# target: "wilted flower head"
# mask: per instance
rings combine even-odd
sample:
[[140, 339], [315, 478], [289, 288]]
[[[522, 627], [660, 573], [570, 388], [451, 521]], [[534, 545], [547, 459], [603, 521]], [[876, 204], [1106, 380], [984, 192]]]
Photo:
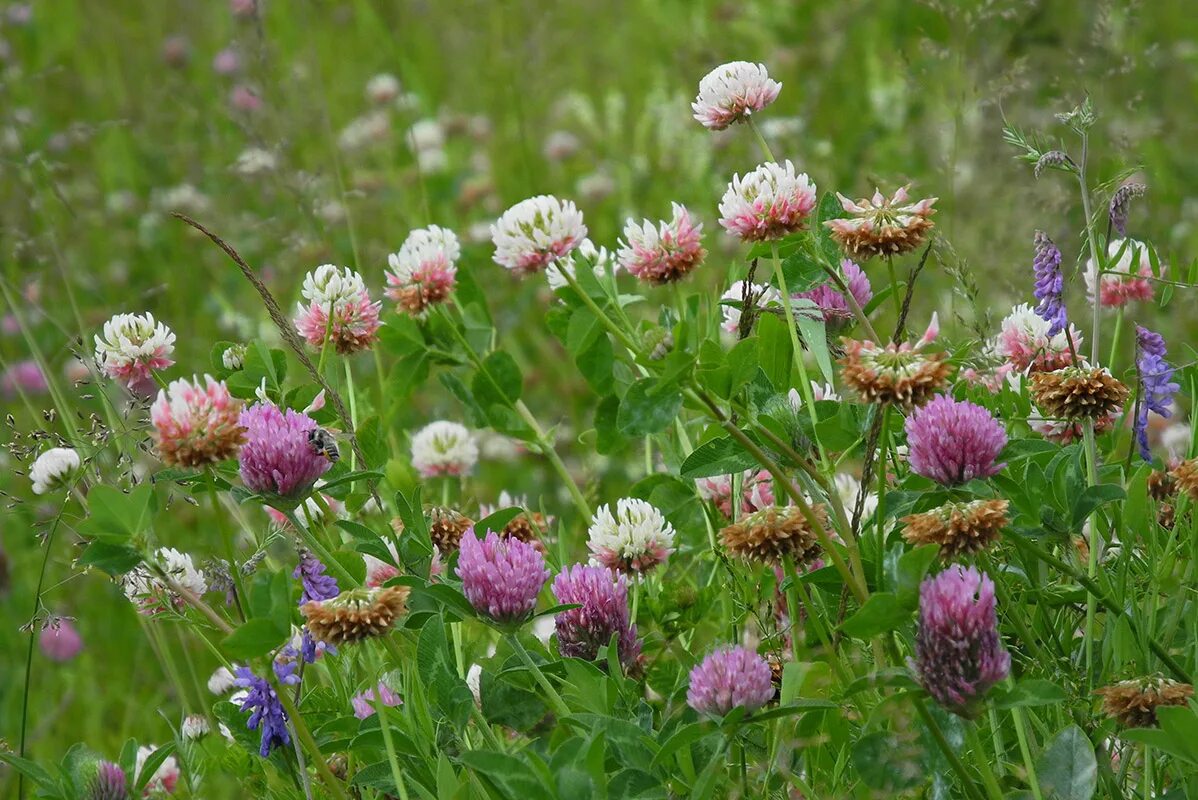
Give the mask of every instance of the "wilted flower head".
[[1107, 368], [1091, 368], [1083, 364], [1048, 372], [1033, 373], [1030, 380], [1030, 395], [1040, 410], [1051, 418], [1068, 421], [1091, 419], [1098, 420], [1120, 410], [1129, 393], [1127, 387], [1111, 375]]
[[244, 410], [240, 417], [240, 424], [246, 429], [246, 439], [239, 456], [241, 477], [247, 488], [254, 492], [273, 495], [288, 501], [297, 501], [309, 492], [316, 482], [331, 466], [331, 460], [315, 451], [309, 441], [309, 433], [317, 427], [316, 422], [306, 415], [290, 409], [283, 411], [270, 402], [259, 402]]
[[753, 112], [759, 111], [774, 102], [780, 91], [782, 84], [770, 78], [764, 65], [741, 61], [722, 64], [701, 78], [697, 97], [691, 105], [695, 119], [708, 129], [721, 130], [736, 122], [747, 119]]
[[70, 478], [79, 469], [81, 462], [78, 453], [72, 448], [55, 447], [48, 450], [38, 456], [29, 470], [29, 476], [34, 494], [39, 495], [66, 485]]
[[[799, 567], [804, 567], [818, 559], [823, 551], [814, 528], [797, 506], [778, 507], [774, 506], [750, 513], [719, 531], [721, 543], [730, 554], [749, 560], [775, 564], [788, 557]], [[816, 518], [822, 526], [827, 524], [826, 508], [821, 504], [811, 506]]]
[[104, 759], [95, 764], [95, 774], [88, 780], [83, 800], [129, 800], [128, 779], [122, 768], [116, 763]]
[[235, 456], [245, 438], [245, 432], [240, 423], [243, 402], [232, 397], [223, 381], [216, 381], [206, 374], [202, 386], [197, 377], [191, 382], [184, 379], [173, 381], [166, 390], [161, 390], [149, 413], [154, 429], [152, 436], [159, 456], [167, 465], [193, 467], [215, 463]]
[[[749, 513], [774, 506], [773, 479], [769, 472], [765, 470], [756, 471], [746, 470], [741, 475], [741, 501], [738, 513]], [[695, 479], [696, 489], [701, 498], [713, 503], [726, 518], [733, 518], [732, 498], [733, 490], [732, 474]]]
[[1134, 430], [1140, 454], [1144, 460], [1152, 460], [1148, 440], [1148, 415], [1151, 411], [1166, 419], [1172, 415], [1171, 407], [1173, 396], [1179, 391], [1180, 385], [1173, 381], [1174, 369], [1165, 359], [1167, 353], [1163, 336], [1137, 324], [1136, 329], [1137, 355], [1136, 364], [1142, 394], [1137, 404]]
[[[1035, 276], [1034, 296], [1039, 302], [1034, 312], [1049, 324], [1046, 336], [1052, 338], [1064, 331], [1067, 324], [1067, 314], [1063, 299], [1064, 278], [1061, 269], [1062, 256], [1060, 251], [1048, 236], [1043, 231], [1036, 231], [1034, 237], [1035, 254], [1033, 265]], [[1075, 337], [1074, 346], [1080, 346]]]
[[463, 582], [463, 592], [476, 610], [500, 623], [516, 623], [525, 620], [535, 607], [538, 594], [550, 576], [541, 552], [534, 546], [515, 539], [503, 538], [494, 532], [489, 532], [482, 541], [470, 530], [461, 538], [458, 564], [456, 572]]
[[906, 187], [902, 187], [889, 198], [884, 197], [879, 189], [871, 199], [863, 199], [855, 202], [838, 193], [842, 207], [850, 216], [829, 220], [823, 224], [829, 228], [832, 237], [851, 255], [867, 258], [879, 255], [896, 255], [908, 252], [920, 246], [934, 225], [930, 218], [935, 212], [932, 206], [938, 198], [929, 198], [910, 203]]
[[[1002, 358], [1014, 369], [1020, 372], [1051, 371], [1072, 364], [1074, 359], [1063, 327], [1053, 335], [1052, 324], [1026, 304], [1017, 305], [1003, 320], [1000, 333], [993, 342], [994, 352]], [[1070, 325], [1070, 334], [1075, 348], [1081, 348], [1082, 333]]]
[[1109, 220], [1114, 234], [1120, 238], [1126, 237], [1126, 227], [1128, 219], [1131, 201], [1134, 198], [1143, 196], [1147, 192], [1147, 187], [1144, 183], [1132, 182], [1123, 185], [1112, 195], [1108, 210]]
[[[127, 598], [136, 605], [142, 614], [154, 614], [162, 610], [163, 601], [179, 606], [183, 604], [183, 598], [175, 594], [172, 588], [163, 581], [145, 565], [140, 565], [122, 577], [123, 590]], [[196, 567], [190, 555], [171, 548], [164, 547], [156, 550], [153, 560], [156, 566], [176, 584], [198, 597], [207, 592], [207, 583], [201, 570]]]
[[[1031, 429], [1048, 440], [1064, 445], [1083, 439], [1085, 426], [1080, 419], [1067, 420], [1051, 418], [1029, 417], [1028, 422]], [[1117, 408], [1093, 419], [1095, 434], [1100, 435], [1113, 429], [1119, 418], [1119, 412]]]
[[616, 636], [620, 661], [627, 668], [635, 664], [639, 656], [641, 647], [635, 624], [631, 623], [627, 595], [627, 583], [625, 577], [602, 567], [577, 564], [557, 574], [552, 586], [554, 596], [559, 604], [580, 604], [579, 608], [570, 609], [557, 614], [554, 619], [559, 649], [562, 656], [594, 660], [598, 653]]
[[948, 710], [966, 718], [974, 715], [982, 698], [991, 687], [1007, 677], [1010, 667], [1010, 655], [1002, 645], [997, 626], [996, 605], [993, 580], [973, 567], [965, 568], [955, 564], [938, 575], [925, 579], [920, 588], [919, 624], [916, 640], [916, 655], [911, 664], [926, 691]]
[[328, 600], [307, 602], [301, 608], [311, 634], [319, 641], [335, 645], [387, 634], [393, 627], [397, 619], [405, 613], [409, 589], [403, 585], [381, 588], [347, 590]]
[[287, 715], [275, 690], [268, 681], [255, 675], [249, 667], [242, 666], [236, 669], [236, 685], [245, 690], [246, 694], [241, 701], [240, 708], [243, 712], [252, 712], [247, 722], [247, 729], [261, 731], [259, 754], [264, 758], [268, 757], [273, 749], [290, 744], [290, 738], [287, 728]]
[[722, 647], [709, 654], [690, 672], [687, 702], [698, 713], [720, 718], [739, 706], [749, 713], [762, 707], [772, 700], [775, 692], [770, 664], [757, 653], [741, 647]]
[[550, 289], [556, 291], [568, 285], [567, 275], [572, 277], [576, 276], [576, 262], [581, 260], [584, 265], [589, 265], [596, 279], [605, 280], [610, 273], [618, 272], [619, 264], [605, 248], [597, 247], [589, 238], [583, 240], [576, 251], [568, 257], [550, 263], [546, 268], [545, 273]]
[[1147, 728], [1158, 727], [1157, 709], [1162, 706], [1186, 706], [1195, 693], [1192, 685], [1178, 682], [1158, 675], [1138, 679], [1126, 680], [1098, 689], [1095, 693], [1103, 697], [1103, 713], [1130, 728]]
[[296, 327], [310, 345], [318, 348], [323, 347], [327, 339], [339, 354], [351, 354], [371, 347], [377, 336], [381, 303], [371, 301], [362, 277], [351, 269], [339, 270], [335, 265], [325, 264], [306, 275], [301, 295], [309, 302], [306, 308], [302, 303], [297, 305]]
[[39, 646], [44, 655], [51, 660], [57, 662], [66, 662], [75, 658], [82, 649], [83, 643], [81, 637], [70, 619], [66, 617], [52, 617], [45, 622], [39, 637]]
[[905, 516], [900, 520], [906, 525], [902, 533], [906, 541], [914, 545], [933, 544], [938, 545], [941, 558], [949, 560], [961, 555], [970, 555], [987, 549], [996, 541], [1008, 523], [1007, 513], [1008, 501], [1004, 499], [950, 502], [932, 511]]
[[464, 426], [459, 423], [441, 420], [431, 423], [413, 435], [411, 443], [412, 464], [422, 477], [453, 476], [467, 475], [472, 471], [478, 460], [478, 448], [474, 438]]
[[946, 353], [924, 353], [922, 349], [938, 335], [938, 321], [934, 314], [932, 323], [921, 339], [913, 345], [907, 342], [896, 346], [892, 341], [884, 347], [870, 341], [844, 340], [845, 355], [837, 362], [843, 366], [841, 375], [844, 381], [866, 401], [872, 403], [893, 403], [904, 408], [919, 406], [926, 402], [942, 388], [954, 368], [945, 361]]
[[[1136, 300], [1143, 301], [1151, 300], [1154, 294], [1152, 266], [1148, 246], [1134, 239], [1114, 239], [1108, 245], [1107, 262], [1118, 257], [1118, 262], [1107, 264], [1098, 282], [1098, 269], [1093, 259], [1088, 259], [1084, 275], [1089, 300], [1092, 305], [1097, 295], [1102, 307], [1119, 307]], [[1163, 274], [1164, 267], [1162, 263], [1161, 268]]]
[[494, 256], [495, 262], [517, 274], [531, 274], [542, 270], [551, 263], [567, 255], [581, 244], [588, 233], [581, 213], [571, 201], [563, 201], [547, 194], [526, 199], [508, 209], [491, 228], [492, 241], [496, 249]]
[[609, 505], [602, 506], [595, 514], [588, 530], [588, 546], [594, 563], [623, 573], [646, 573], [665, 561], [673, 551], [674, 529], [657, 508], [642, 499], [624, 498], [618, 501], [614, 516]]
[[[853, 311], [843, 292], [830, 281], [809, 290], [793, 294], [793, 298], [811, 300], [823, 315], [825, 322], [831, 325], [849, 320], [853, 317]], [[846, 287], [853, 298], [858, 308], [864, 309], [873, 297], [871, 284], [863, 270], [854, 262], [844, 258], [841, 262], [841, 268]]]
[[763, 163], [742, 178], [738, 173], [734, 176], [719, 205], [721, 215], [720, 224], [731, 234], [744, 241], [764, 241], [781, 239], [791, 233], [804, 229], [809, 216], [816, 206], [816, 188], [805, 173], [796, 174], [794, 166], [788, 159], [781, 165], [771, 162]]
[[380, 680], [377, 684], [377, 688], [369, 688], [351, 698], [351, 703], [355, 717], [361, 720], [366, 719], [377, 713], [376, 702], [381, 702], [384, 706], [391, 707], [402, 705], [402, 697], [388, 686], [386, 682]]
[[939, 396], [912, 412], [905, 422], [908, 444], [908, 460], [913, 471], [946, 486], [960, 485], [974, 479], [991, 477], [1006, 465], [996, 463], [996, 458], [1006, 445], [1007, 435], [1001, 423], [985, 408], [967, 401], [958, 401], [949, 396]]
[[744, 308], [754, 306], [759, 309], [771, 307], [781, 307], [781, 293], [774, 287], [764, 284], [748, 283], [742, 280], [734, 282], [720, 298], [720, 309], [723, 316], [722, 329], [730, 333], [738, 333]]
[[670, 283], [681, 279], [701, 263], [707, 253], [702, 246], [702, 223], [693, 223], [687, 209], [679, 203], [672, 203], [673, 215], [669, 222], [663, 221], [656, 225], [645, 219], [639, 224], [631, 219], [627, 220], [623, 233], [624, 237], [618, 255], [620, 265], [640, 280], [655, 285]]
[[175, 362], [170, 358], [174, 350], [175, 334], [164, 324], [155, 320], [151, 313], [141, 315], [117, 314], [104, 324], [102, 335], [95, 335], [95, 359], [97, 367], [106, 377], [118, 381], [135, 393], [146, 395], [152, 391], [154, 386], [152, 371], [165, 369]]
[[456, 263], [461, 253], [459, 241], [453, 231], [435, 225], [411, 231], [398, 252], [388, 256], [389, 270], [385, 273], [388, 285], [386, 296], [397, 303], [399, 309], [411, 314], [422, 314], [429, 306], [446, 301], [456, 284]]

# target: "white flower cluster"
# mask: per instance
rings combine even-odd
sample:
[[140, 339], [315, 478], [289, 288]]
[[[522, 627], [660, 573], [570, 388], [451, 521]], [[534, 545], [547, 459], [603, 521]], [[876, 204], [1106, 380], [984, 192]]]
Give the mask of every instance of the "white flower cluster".
[[644, 500], [624, 497], [617, 502], [614, 515], [609, 504], [599, 507], [588, 530], [588, 547], [596, 564], [611, 567], [618, 563], [636, 571], [642, 571], [662, 561], [672, 551], [675, 531], [659, 509]]
[[412, 438], [411, 446], [413, 467], [425, 478], [445, 475], [465, 475], [472, 471], [478, 459], [478, 447], [468, 429], [459, 423], [441, 420], [431, 423], [416, 433]]
[[[364, 281], [360, 274], [347, 267], [342, 270], [332, 264], [324, 264], [306, 275], [301, 293], [305, 299], [316, 304], [326, 312], [331, 304], [335, 310], [339, 310], [350, 304], [354, 303], [367, 294]], [[304, 310], [301, 303], [300, 310]]]
[[597, 279], [606, 280], [608, 272], [618, 272], [618, 266], [606, 248], [596, 246], [588, 237], [582, 241], [577, 250], [568, 257], [552, 263], [546, 268], [545, 276], [552, 291], [556, 291], [568, 285], [564, 272], [573, 278], [576, 274], [575, 262], [580, 259], [591, 265], [593, 273]]
[[388, 263], [392, 271], [401, 284], [407, 284], [418, 274], [429, 268], [442, 267], [451, 275], [456, 271], [455, 265], [461, 254], [460, 242], [452, 230], [435, 225], [431, 225], [426, 228], [412, 230], [398, 252], [388, 256]]
[[549, 195], [541, 195], [526, 199], [508, 209], [491, 228], [492, 241], [496, 249], [493, 259], [502, 266], [520, 273], [532, 273], [540, 271], [550, 263], [567, 255], [582, 243], [588, 233], [582, 214], [572, 201], [563, 201]]
[[80, 457], [74, 449], [68, 448], [52, 448], [41, 454], [34, 462], [29, 472], [29, 476], [33, 484], [32, 489], [35, 494], [40, 495], [65, 484], [67, 480], [80, 466]]

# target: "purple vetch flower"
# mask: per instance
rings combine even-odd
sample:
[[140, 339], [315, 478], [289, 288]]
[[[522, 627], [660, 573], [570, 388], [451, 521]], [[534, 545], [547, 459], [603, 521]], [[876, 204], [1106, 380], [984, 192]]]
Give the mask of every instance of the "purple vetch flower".
[[915, 409], [905, 423], [908, 442], [908, 461], [913, 471], [946, 486], [963, 484], [973, 479], [991, 477], [1006, 465], [996, 463], [996, 459], [1006, 444], [1007, 436], [1001, 423], [985, 408], [967, 401], [959, 401], [941, 394], [922, 407]]
[[557, 574], [551, 589], [560, 604], [579, 604], [580, 607], [561, 612], [554, 617], [560, 655], [591, 660], [595, 659], [601, 649], [617, 635], [620, 662], [627, 668], [638, 661], [641, 646], [636, 627], [631, 621], [627, 597], [627, 579], [606, 568], [577, 564]]
[[1143, 196], [1147, 190], [1146, 184], [1132, 182], [1122, 185], [1112, 196], [1109, 206], [1108, 213], [1110, 224], [1116, 237], [1124, 239], [1127, 235], [1126, 228], [1132, 199]]
[[266, 680], [258, 677], [247, 667], [237, 667], [235, 684], [248, 692], [241, 702], [240, 710], [252, 712], [247, 722], [247, 728], [251, 730], [261, 729], [261, 738], [260, 755], [264, 758], [268, 757], [273, 748], [290, 744], [290, 737], [286, 726], [287, 716], [275, 691]]
[[712, 652], [690, 672], [687, 703], [699, 713], [720, 717], [725, 715], [735, 708], [742, 707], [749, 713], [762, 707], [774, 697], [771, 669], [767, 661], [755, 652], [739, 647], [723, 647]]
[[517, 623], [525, 620], [535, 607], [538, 594], [550, 576], [543, 557], [537, 547], [514, 538], [502, 538], [492, 531], [482, 540], [478, 539], [472, 529], [464, 534], [460, 542], [459, 558], [456, 573], [463, 580], [463, 591], [474, 608], [499, 623]]
[[105, 760], [101, 760], [95, 764], [95, 774], [88, 783], [84, 800], [128, 800], [128, 781], [125, 772], [118, 764]]
[[1061, 269], [1062, 255], [1060, 251], [1048, 236], [1043, 231], [1036, 231], [1034, 237], [1035, 254], [1033, 264], [1035, 275], [1034, 296], [1039, 302], [1035, 310], [1036, 314], [1051, 324], [1047, 335], [1050, 339], [1065, 329], [1068, 323], [1066, 309], [1062, 298], [1064, 281]]
[[288, 501], [298, 501], [333, 464], [330, 460], [314, 451], [308, 440], [309, 432], [317, 427], [317, 423], [306, 415], [290, 409], [283, 411], [271, 403], [258, 402], [241, 413], [240, 423], [246, 430], [246, 439], [239, 456], [241, 478], [250, 491], [277, 496]]
[[[376, 713], [376, 688], [369, 688], [351, 698], [351, 703], [355, 717], [361, 720], [367, 718]], [[382, 702], [384, 706], [392, 707], [402, 705], [402, 697], [394, 691], [383, 681], [379, 681], [377, 685], [377, 699]]]
[[1003, 646], [998, 632], [994, 583], [988, 576], [974, 568], [953, 565], [938, 575], [924, 580], [920, 589], [920, 605], [915, 659], [909, 661], [925, 690], [945, 708], [963, 717], [971, 717], [977, 712], [981, 699], [990, 688], [1007, 677], [1010, 667], [1010, 655]]
[[299, 602], [301, 606], [309, 601], [330, 599], [338, 595], [340, 591], [336, 579], [326, 574], [326, 567], [310, 550], [302, 549], [300, 555], [299, 562], [293, 573], [293, 577], [300, 580], [302, 588], [301, 598]]
[[1147, 437], [1148, 417], [1149, 410], [1167, 419], [1172, 413], [1171, 405], [1173, 396], [1179, 389], [1179, 384], [1173, 381], [1174, 368], [1164, 360], [1167, 353], [1163, 336], [1137, 324], [1136, 329], [1137, 357], [1136, 363], [1141, 391], [1141, 395], [1137, 404], [1134, 431], [1140, 454], [1145, 461], [1152, 461]]

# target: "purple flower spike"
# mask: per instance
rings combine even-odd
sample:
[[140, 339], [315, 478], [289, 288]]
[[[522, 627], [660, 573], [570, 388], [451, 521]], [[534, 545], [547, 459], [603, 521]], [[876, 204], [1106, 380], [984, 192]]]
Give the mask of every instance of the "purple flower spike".
[[288, 501], [298, 501], [309, 492], [315, 483], [333, 464], [329, 459], [315, 452], [308, 440], [309, 432], [317, 427], [317, 423], [306, 415], [290, 409], [283, 411], [273, 404], [260, 402], [243, 411], [239, 422], [246, 430], [246, 441], [240, 453], [240, 475], [247, 488], [255, 492], [277, 496]]
[[310, 601], [318, 601], [331, 599], [340, 593], [336, 578], [326, 574], [326, 566], [311, 552], [305, 549], [301, 551], [299, 562], [293, 573], [293, 577], [300, 580], [302, 588], [301, 598], [299, 602], [301, 606]]
[[235, 670], [235, 685], [248, 691], [241, 703], [241, 710], [252, 712], [247, 722], [247, 728], [251, 730], [261, 729], [260, 755], [265, 759], [275, 747], [289, 745], [290, 739], [286, 726], [287, 716], [275, 691], [266, 680], [258, 677], [248, 667], [242, 666]]
[[125, 800], [129, 798], [127, 776], [120, 766], [110, 761], [99, 761], [96, 765], [96, 773], [87, 786], [85, 800]]
[[912, 413], [905, 424], [908, 441], [908, 460], [913, 471], [946, 486], [960, 485], [973, 479], [991, 477], [1006, 465], [994, 463], [1008, 440], [1003, 425], [981, 406], [942, 395]]
[[750, 713], [762, 707], [774, 697], [771, 667], [759, 654], [741, 647], [725, 647], [714, 651], [690, 672], [687, 703], [700, 714], [722, 717], [738, 706]]
[[489, 532], [484, 540], [479, 540], [471, 529], [461, 538], [457, 575], [462, 578], [464, 594], [475, 609], [501, 623], [516, 623], [525, 620], [535, 607], [538, 594], [550, 576], [543, 557], [536, 547], [514, 538], [502, 538], [494, 532]]
[[1034, 238], [1035, 254], [1033, 265], [1035, 276], [1034, 296], [1039, 302], [1035, 310], [1038, 316], [1051, 324], [1047, 335], [1050, 339], [1065, 329], [1068, 323], [1066, 310], [1063, 300], [1064, 277], [1061, 270], [1062, 254], [1049, 237], [1041, 231], [1036, 231]]
[[911, 664], [925, 690], [945, 708], [960, 716], [971, 717], [977, 713], [982, 698], [991, 687], [1007, 677], [1010, 667], [1010, 655], [1003, 646], [997, 628], [996, 604], [993, 580], [971, 567], [955, 565], [922, 583], [920, 591], [919, 625], [916, 640], [916, 657]]
[[1137, 324], [1136, 331], [1137, 353], [1136, 363], [1141, 389], [1141, 395], [1134, 424], [1134, 431], [1140, 454], [1145, 461], [1152, 461], [1147, 435], [1149, 410], [1167, 419], [1172, 413], [1171, 405], [1173, 397], [1179, 390], [1179, 384], [1173, 381], [1174, 368], [1164, 360], [1167, 353], [1163, 336]]
[[618, 634], [619, 660], [626, 668], [636, 663], [641, 647], [635, 624], [631, 623], [627, 595], [627, 581], [623, 575], [618, 575], [606, 568], [577, 564], [557, 575], [552, 587], [556, 600], [562, 604], [580, 604], [579, 608], [570, 609], [554, 616], [560, 655], [591, 660]]

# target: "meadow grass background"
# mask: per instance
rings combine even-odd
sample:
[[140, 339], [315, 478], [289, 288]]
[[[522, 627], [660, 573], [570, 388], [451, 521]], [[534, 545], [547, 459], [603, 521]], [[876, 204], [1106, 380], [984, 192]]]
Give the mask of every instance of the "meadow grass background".
[[[40, 350], [64, 398], [57, 423], [43, 421], [51, 396], [10, 393], [0, 401], [16, 421], [5, 437], [41, 428], [61, 432], [62, 417], [101, 411], [62, 375], [73, 353], [113, 313], [151, 311], [178, 333], [175, 374], [205, 371], [214, 341], [251, 339], [266, 330], [259, 301], [240, 275], [211, 244], [168, 216], [186, 183], [206, 200], [183, 209], [236, 246], [290, 309], [305, 272], [324, 262], [354, 266], [380, 297], [386, 260], [412, 228], [435, 222], [464, 234], [527, 195], [550, 193], [578, 200], [595, 242], [612, 249], [626, 216], [668, 217], [670, 201], [684, 202], [705, 224], [710, 258], [694, 280], [722, 292], [732, 253], [716, 223], [716, 203], [732, 173], [749, 171], [759, 160], [751, 136], [712, 136], [689, 117], [699, 77], [721, 62], [763, 61], [784, 90], [761, 120], [786, 120], [771, 138], [776, 153], [810, 174], [819, 187], [858, 196], [912, 182], [914, 196], [940, 196], [938, 264], [924, 273], [915, 321], [938, 308], [951, 338], [991, 333], [1012, 304], [1030, 299], [1031, 236], [1038, 227], [1055, 237], [1071, 263], [1080, 251], [1074, 186], [1055, 175], [1037, 180], [1001, 141], [1002, 117], [1030, 131], [1054, 132], [1053, 116], [1091, 95], [1098, 110], [1092, 174], [1113, 183], [1135, 170], [1150, 190], [1133, 214], [1129, 235], [1155, 244], [1164, 259], [1187, 265], [1198, 247], [1195, 132], [1198, 128], [1198, 17], [1186, 0], [1139, 2], [918, 2], [895, 0], [828, 2], [498, 2], [264, 2], [259, 18], [237, 18], [224, 3], [55, 1], [32, 4], [28, 22], [10, 4], [0, 10], [0, 273], [24, 332], [7, 325], [0, 346], [4, 369]], [[62, 667], [35, 653], [30, 750], [35, 759], [55, 759], [75, 740], [115, 754], [124, 738], [164, 739], [181, 706], [120, 588], [98, 575], [76, 574], [69, 529], [49, 563], [47, 606], [75, 618], [87, 647], [78, 659]], [[491, 261], [489, 243], [468, 244], [462, 269], [485, 291], [508, 349], [523, 361], [529, 404], [538, 415], [582, 437], [590, 424], [592, 397], [544, 328], [545, 288], [516, 283]], [[32, 499], [20, 460], [9, 455], [0, 485], [9, 493], [0, 523], [7, 566], [0, 593], [0, 736], [13, 743], [18, 731], [26, 636], [40, 556], [35, 535], [54, 510]], [[413, 98], [404, 110], [389, 105], [390, 134], [362, 149], [339, 145], [345, 127], [372, 110], [363, 86], [380, 72], [395, 74]], [[407, 427], [462, 414], [455, 401], [433, 381], [389, 416], [389, 432], [404, 454]], [[424, 119], [439, 119], [449, 131], [444, 171], [418, 170], [407, 128]], [[483, 468], [480, 496], [504, 489], [555, 496], [549, 473]], [[192, 509], [180, 503], [159, 538], [166, 544], [203, 553], [212, 538]], [[195, 703], [214, 660], [168, 635]], [[275, 153], [277, 169], [247, 177], [233, 167], [251, 146]], [[1193, 334], [1190, 298], [1175, 298], [1160, 330]], [[546, 158], [546, 141], [558, 130], [575, 135], [578, 150], [565, 159]], [[239, 51], [243, 71], [234, 78], [213, 72], [214, 55], [230, 45]], [[254, 88], [262, 103], [256, 112], [235, 111], [229, 101], [237, 85]], [[376, 375], [368, 356], [355, 364], [361, 379], [389, 386], [403, 376]], [[578, 182], [599, 175], [610, 184], [607, 197], [583, 197]], [[171, 66], [163, 51], [185, 43], [186, 62]], [[488, 136], [451, 132], [470, 117]], [[605, 480], [620, 481], [620, 458], [616, 453]]]

